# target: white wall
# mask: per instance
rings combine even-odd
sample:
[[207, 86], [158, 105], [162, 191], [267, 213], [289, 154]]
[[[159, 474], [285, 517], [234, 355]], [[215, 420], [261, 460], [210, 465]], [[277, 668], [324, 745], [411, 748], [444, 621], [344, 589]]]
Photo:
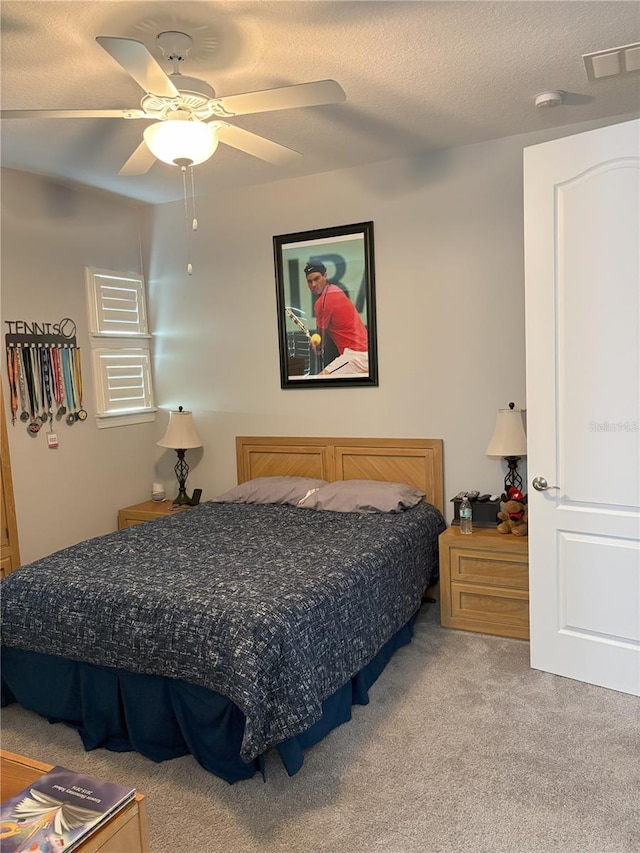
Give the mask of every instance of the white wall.
[[22, 562], [30, 561], [64, 546], [116, 529], [117, 508], [150, 498], [155, 452], [153, 423], [98, 430], [92, 414], [95, 410], [87, 329], [84, 266], [139, 272], [141, 262], [136, 209], [129, 204], [85, 191], [67, 189], [45, 179], [7, 170], [2, 170], [2, 328], [5, 335], [9, 329], [4, 321], [56, 322], [67, 316], [77, 322], [77, 339], [81, 348], [84, 385], [84, 404], [90, 415], [87, 421], [70, 426], [54, 421], [60, 448], [48, 450], [44, 427], [35, 439], [29, 436], [22, 421], [11, 426], [6, 369], [2, 369], [4, 399], [13, 475]]
[[[182, 203], [154, 207], [149, 281], [156, 346], [157, 398], [170, 408], [180, 404], [192, 409], [204, 447], [199, 456], [193, 453], [189, 488], [201, 486], [209, 498], [235, 482], [234, 435], [247, 434], [442, 437], [445, 442], [446, 498], [465, 488], [499, 492], [504, 475], [502, 463], [485, 457], [497, 410], [512, 401], [525, 406], [522, 175], [523, 137], [439, 152], [415, 161], [401, 160], [251, 188], [198, 200], [199, 229], [192, 241], [193, 276], [187, 276]], [[380, 387], [280, 389], [272, 235], [367, 220], [374, 221]]]

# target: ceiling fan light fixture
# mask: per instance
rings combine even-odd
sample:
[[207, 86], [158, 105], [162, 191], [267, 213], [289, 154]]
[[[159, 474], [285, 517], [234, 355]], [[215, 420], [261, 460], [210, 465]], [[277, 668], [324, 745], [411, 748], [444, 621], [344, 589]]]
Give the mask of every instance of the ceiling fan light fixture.
[[214, 129], [203, 122], [180, 119], [170, 119], [155, 123], [146, 128], [143, 135], [146, 144], [153, 155], [158, 159], [170, 165], [198, 165], [211, 157], [217, 148], [218, 139]]

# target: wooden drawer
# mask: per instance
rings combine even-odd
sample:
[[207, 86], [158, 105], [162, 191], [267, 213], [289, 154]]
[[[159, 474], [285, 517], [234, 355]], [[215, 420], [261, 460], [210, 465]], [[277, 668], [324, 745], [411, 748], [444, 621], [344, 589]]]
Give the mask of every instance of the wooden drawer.
[[527, 591], [453, 582], [451, 586], [451, 614], [448, 620], [448, 626], [485, 633], [528, 639], [529, 635], [529, 604]]
[[450, 552], [451, 580], [470, 583], [478, 583], [524, 590], [528, 590], [528, 566], [527, 557], [506, 553], [481, 551], [470, 549], [465, 551], [454, 546]]
[[118, 529], [123, 529], [142, 524], [151, 519], [145, 519], [126, 517], [127, 516], [122, 517], [119, 513], [118, 525]]
[[12, 571], [14, 567], [12, 558], [9, 554], [9, 556], [3, 556], [0, 560], [0, 578], [5, 576]]

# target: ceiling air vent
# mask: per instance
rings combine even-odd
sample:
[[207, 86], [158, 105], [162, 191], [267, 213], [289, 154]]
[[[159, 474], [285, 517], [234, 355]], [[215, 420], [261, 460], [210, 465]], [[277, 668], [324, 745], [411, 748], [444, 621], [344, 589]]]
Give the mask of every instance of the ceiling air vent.
[[640, 43], [599, 51], [583, 55], [587, 76], [590, 81], [608, 77], [616, 76], [640, 70]]

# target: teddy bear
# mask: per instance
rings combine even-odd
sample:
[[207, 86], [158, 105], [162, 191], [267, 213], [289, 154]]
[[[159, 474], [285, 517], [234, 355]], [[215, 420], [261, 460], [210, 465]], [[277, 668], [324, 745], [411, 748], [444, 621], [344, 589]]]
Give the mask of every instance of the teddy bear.
[[511, 533], [517, 536], [526, 536], [528, 531], [528, 510], [526, 502], [526, 497], [518, 490], [512, 487], [509, 491], [508, 495], [503, 495], [503, 510], [497, 513], [498, 522], [497, 531], [502, 534], [507, 534]]

